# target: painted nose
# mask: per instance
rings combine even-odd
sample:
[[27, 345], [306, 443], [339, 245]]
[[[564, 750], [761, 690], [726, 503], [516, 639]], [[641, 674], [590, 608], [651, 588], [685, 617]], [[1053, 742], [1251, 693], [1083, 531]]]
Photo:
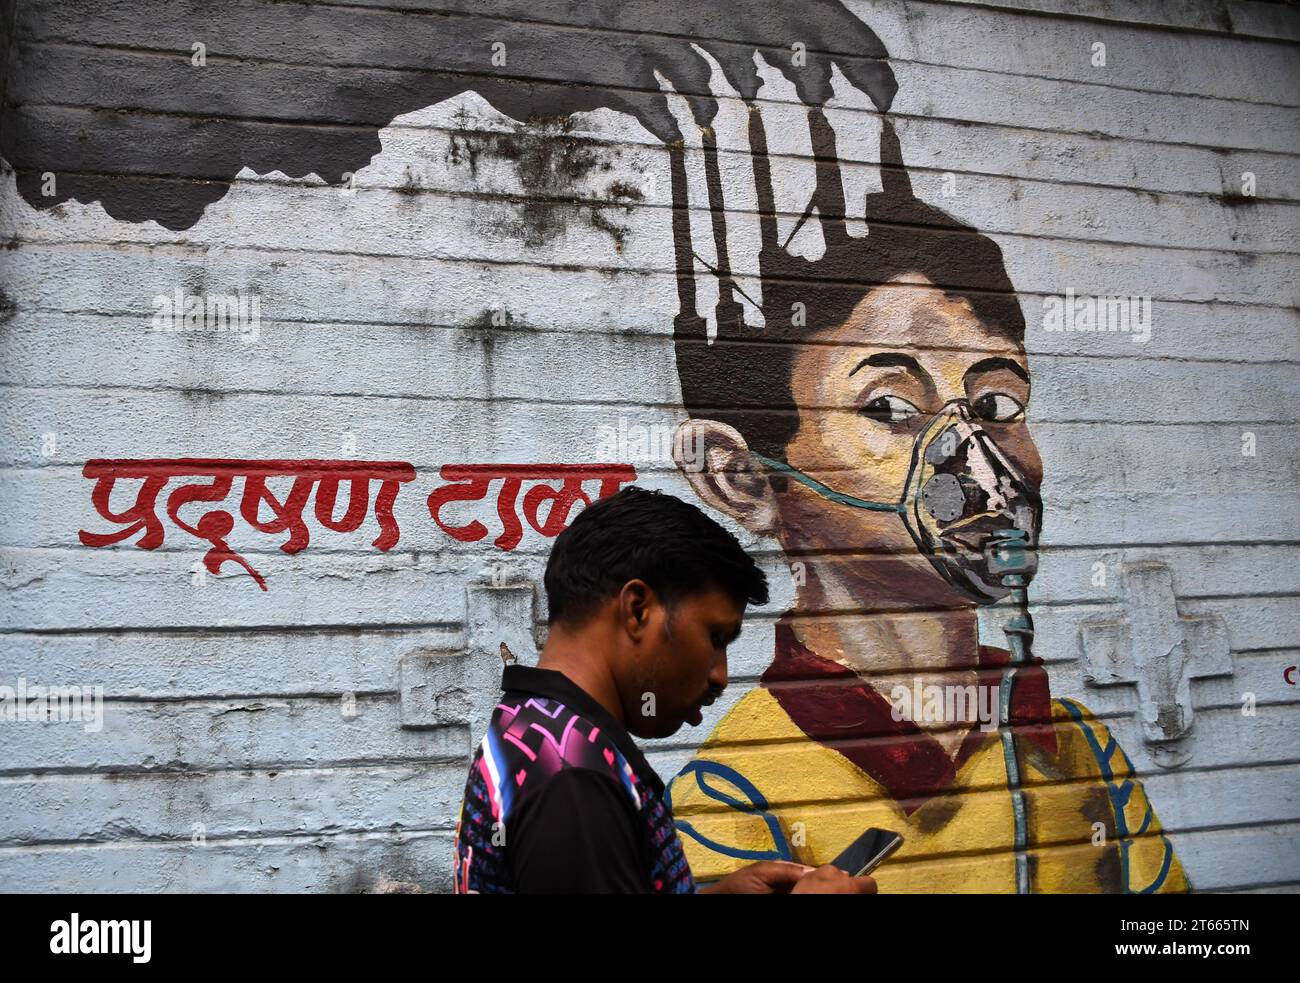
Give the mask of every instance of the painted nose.
[[1001, 511], [1008, 508], [1007, 494], [1014, 479], [994, 453], [990, 453], [984, 444], [992, 439], [972, 417], [967, 406], [959, 404], [954, 407], [956, 419], [933, 438], [925, 449], [925, 461], [935, 472], [921, 490], [922, 502], [933, 520], [943, 526], [975, 514]]

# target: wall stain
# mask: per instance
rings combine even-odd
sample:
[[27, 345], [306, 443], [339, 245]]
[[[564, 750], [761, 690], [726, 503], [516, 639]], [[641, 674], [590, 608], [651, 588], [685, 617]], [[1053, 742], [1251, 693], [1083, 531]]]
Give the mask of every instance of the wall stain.
[[583, 184], [599, 173], [611, 171], [621, 152], [575, 135], [572, 116], [531, 116], [526, 122], [510, 121], [510, 130], [478, 130], [470, 113], [462, 106], [454, 116], [455, 126], [445, 158], [449, 166], [468, 169], [471, 178], [478, 180], [480, 167], [492, 159], [511, 165], [526, 195], [503, 203], [508, 215], [486, 223], [485, 232], [520, 239], [527, 247], [538, 248], [564, 235], [571, 224], [586, 215], [588, 224], [612, 237], [617, 252], [622, 251], [630, 228], [614, 219], [608, 212], [618, 209], [629, 214], [631, 202], [643, 200], [642, 190], [627, 181], [615, 180], [605, 189], [608, 205], [574, 201]]

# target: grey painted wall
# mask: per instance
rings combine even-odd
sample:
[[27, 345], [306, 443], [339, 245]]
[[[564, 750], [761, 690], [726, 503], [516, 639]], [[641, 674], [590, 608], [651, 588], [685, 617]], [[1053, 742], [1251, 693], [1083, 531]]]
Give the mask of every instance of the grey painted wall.
[[[426, 500], [445, 464], [599, 462], [603, 427], [667, 434], [684, 419], [671, 324], [682, 309], [669, 142], [681, 138], [688, 223], [700, 264], [717, 267], [700, 120], [712, 122], [734, 282], [754, 296], [763, 291], [745, 104], [751, 84], [766, 118], [778, 233], [796, 255], [817, 256], [817, 221], [798, 227], [816, 180], [806, 106], [824, 104], [842, 166], [848, 227], [866, 230], [863, 197], [882, 190], [882, 110], [888, 109], [915, 195], [996, 241], [1022, 313], [1035, 390], [1028, 416], [1045, 465], [1042, 569], [1030, 593], [1054, 693], [1079, 697], [1108, 724], [1130, 756], [1196, 889], [1293, 890], [1300, 885], [1300, 696], [1283, 671], [1300, 661], [1298, 246], [1300, 242], [1300, 17], [1292, 6], [1252, 2], [1153, 3], [848, 0], [843, 6], [611, 3], [577, 15], [569, 3], [179, 4], [164, 18], [144, 4], [21, 2], [5, 4], [0, 347], [0, 684], [103, 686], [103, 730], [67, 723], [0, 722], [0, 885], [11, 890], [445, 891], [467, 756], [491, 702], [500, 641], [526, 659], [541, 637], [540, 577], [550, 539], [527, 527], [516, 549], [498, 549], [491, 500], [475, 513], [492, 531], [479, 543], [456, 542], [431, 522]], [[403, 460], [417, 472], [395, 502], [401, 542], [380, 552], [373, 514], [355, 534], [314, 530], [309, 548], [286, 556], [277, 538], [237, 526], [230, 543], [266, 577], [266, 592], [231, 564], [214, 576], [200, 564], [208, 545], [170, 529], [161, 549], [87, 548], [77, 531], [105, 528], [81, 468], [92, 458], [180, 458]], [[791, 598], [790, 568], [775, 543], [733, 527], [762, 558], [776, 589], [731, 653], [733, 684], [702, 727], [653, 746], [652, 763], [669, 777], [771, 660], [773, 622]], [[1174, 740], [1151, 741], [1151, 650], [1104, 634], [1120, 617], [1184, 630], [1207, 618]], [[1044, 330], [1045, 296], [1149, 296], [1151, 335]], [[259, 333], [154, 331], [154, 298], [190, 294], [258, 296]], [[634, 460], [638, 483], [694, 498], [672, 460], [661, 454]], [[720, 281], [696, 271], [698, 313], [713, 334]], [[773, 67], [803, 37], [812, 68], [797, 80]]]

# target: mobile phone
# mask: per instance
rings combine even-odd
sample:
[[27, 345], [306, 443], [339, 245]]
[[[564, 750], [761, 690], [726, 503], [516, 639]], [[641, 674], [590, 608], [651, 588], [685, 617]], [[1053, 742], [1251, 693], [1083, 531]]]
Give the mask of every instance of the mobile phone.
[[878, 828], [868, 828], [830, 863], [852, 876], [861, 876], [870, 872], [890, 854], [902, 844], [904, 838], [896, 832]]

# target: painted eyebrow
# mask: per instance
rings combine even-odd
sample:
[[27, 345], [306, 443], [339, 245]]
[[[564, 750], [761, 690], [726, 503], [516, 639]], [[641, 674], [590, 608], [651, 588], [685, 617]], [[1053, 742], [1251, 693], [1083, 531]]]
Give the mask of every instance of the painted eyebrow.
[[900, 352], [880, 352], [872, 355], [860, 361], [848, 375], [851, 376], [864, 366], [885, 367], [902, 367], [920, 373], [922, 368], [914, 357]]
[[1018, 363], [1010, 359], [1002, 357], [993, 357], [977, 362], [968, 369], [966, 375], [970, 375], [979, 372], [985, 372], [1003, 369], [1010, 371], [1026, 382], [1030, 381], [1027, 371]]

